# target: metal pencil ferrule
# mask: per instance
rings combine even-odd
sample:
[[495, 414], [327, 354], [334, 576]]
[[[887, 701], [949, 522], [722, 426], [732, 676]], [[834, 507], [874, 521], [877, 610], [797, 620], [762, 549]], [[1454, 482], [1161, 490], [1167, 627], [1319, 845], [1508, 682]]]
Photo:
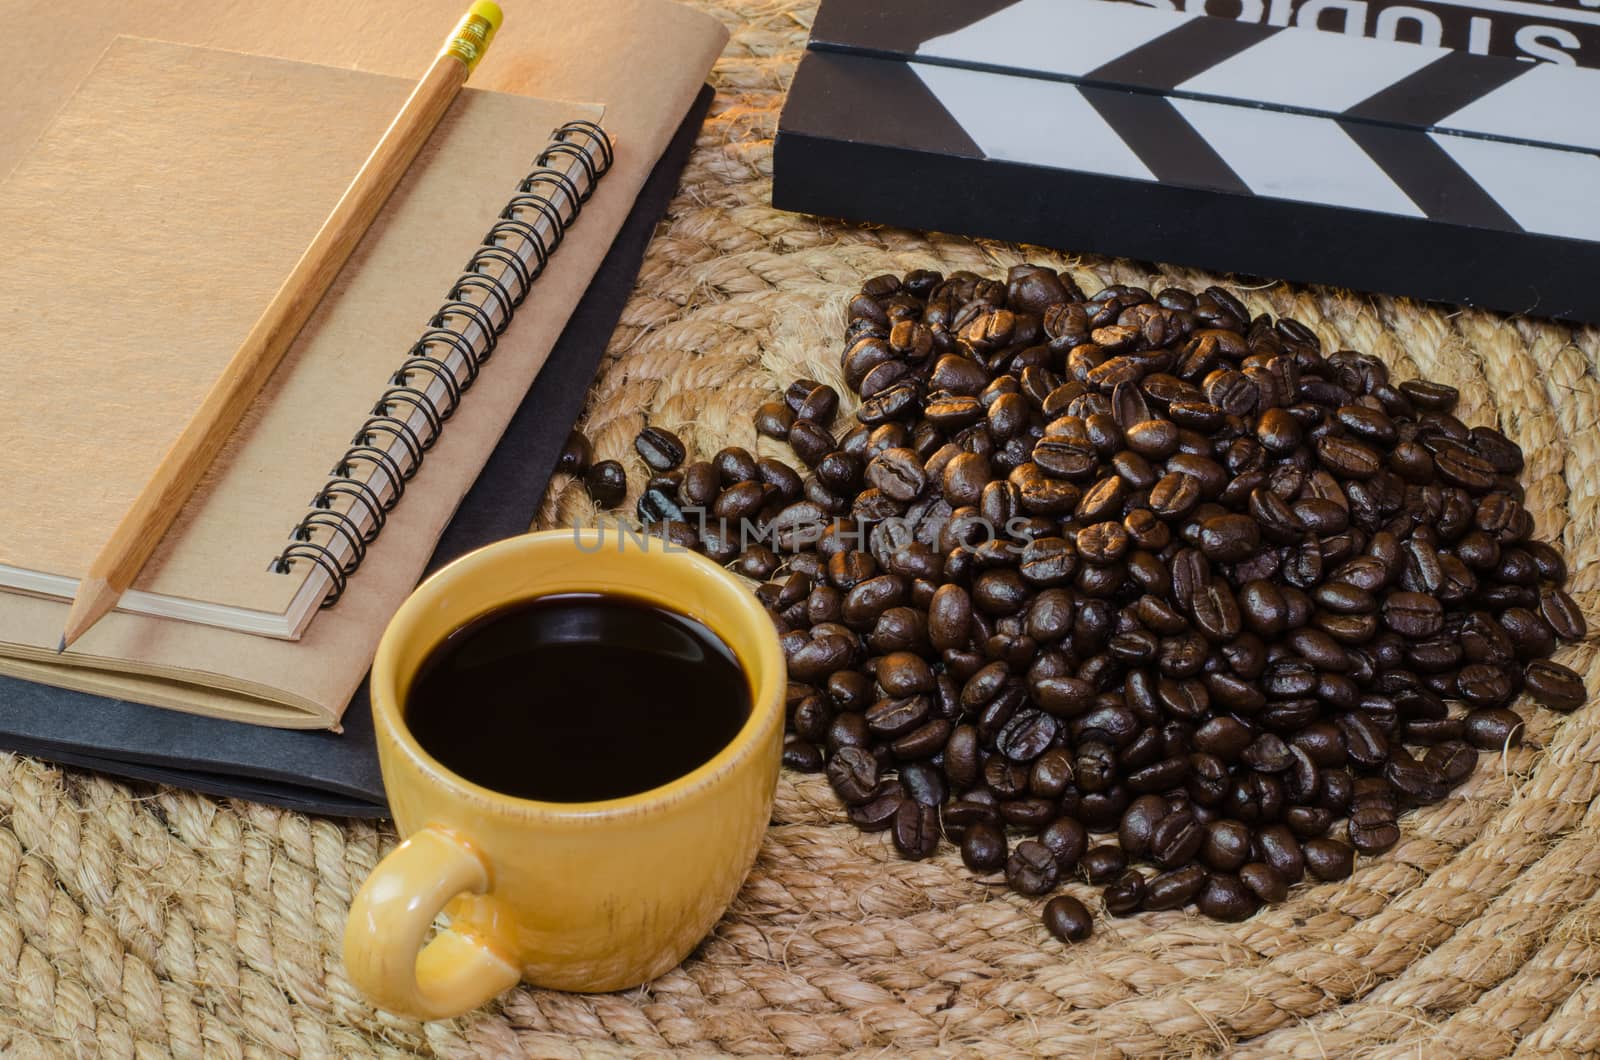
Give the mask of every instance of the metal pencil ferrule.
[[494, 4], [480, 2], [474, 4], [458, 25], [440, 54], [454, 56], [465, 65], [469, 73], [473, 71], [487, 49], [495, 34], [501, 21], [499, 9]]

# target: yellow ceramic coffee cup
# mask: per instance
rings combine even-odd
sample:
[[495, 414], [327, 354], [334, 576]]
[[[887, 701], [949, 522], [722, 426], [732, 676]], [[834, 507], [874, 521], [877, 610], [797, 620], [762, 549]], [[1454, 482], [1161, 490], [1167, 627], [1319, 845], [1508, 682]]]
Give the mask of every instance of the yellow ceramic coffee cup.
[[[378, 865], [352, 904], [344, 939], [345, 964], [353, 981], [377, 1006], [417, 1018], [444, 1018], [471, 1010], [523, 979], [540, 986], [573, 991], [614, 991], [649, 981], [680, 963], [719, 919], [750, 869], [769, 817], [780, 762], [786, 674], [773, 624], [748, 588], [712, 561], [657, 540], [592, 529], [543, 532], [503, 541], [463, 557], [426, 580], [396, 613], [379, 644], [371, 676], [371, 696], [381, 767], [391, 809], [405, 841]], [[717, 634], [735, 654], [750, 685], [753, 712], [735, 738], [707, 763], [663, 786], [623, 798], [585, 803], [548, 803], [515, 798], [479, 786], [447, 770], [419, 746], [404, 722], [405, 695], [421, 663], [446, 636], [485, 613], [535, 596], [593, 591], [632, 597], [696, 619]], [[474, 725], [472, 704], [461, 704], [461, 725]], [[449, 921], [428, 940], [440, 911]]]

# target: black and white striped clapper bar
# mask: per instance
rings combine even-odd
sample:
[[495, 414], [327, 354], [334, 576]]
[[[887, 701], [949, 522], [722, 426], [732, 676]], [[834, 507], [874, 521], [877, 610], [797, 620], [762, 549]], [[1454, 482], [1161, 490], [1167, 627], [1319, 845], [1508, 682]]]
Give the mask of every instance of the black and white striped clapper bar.
[[787, 100], [775, 146], [773, 201], [779, 208], [1309, 282], [1324, 283], [1551, 317], [1600, 322], [1600, 71], [1292, 28], [1281, 28], [1100, 0], [825, 0]]

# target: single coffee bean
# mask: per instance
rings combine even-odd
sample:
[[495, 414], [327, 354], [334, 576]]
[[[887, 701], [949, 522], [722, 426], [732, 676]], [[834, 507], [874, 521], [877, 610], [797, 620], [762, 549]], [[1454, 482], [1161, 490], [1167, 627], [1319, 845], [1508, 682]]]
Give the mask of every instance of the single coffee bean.
[[593, 464], [584, 475], [584, 481], [587, 492], [593, 501], [602, 508], [613, 508], [622, 502], [626, 494], [627, 486], [626, 471], [618, 461], [606, 460]]
[[1330, 581], [1312, 590], [1312, 599], [1320, 606], [1342, 614], [1367, 614], [1375, 610], [1377, 602], [1372, 593], [1356, 585], [1341, 581]]
[[877, 680], [887, 694], [894, 697], [907, 696], [934, 691], [935, 677], [927, 662], [913, 652], [899, 651], [880, 658], [877, 670]]
[[954, 506], [975, 505], [979, 502], [983, 491], [990, 481], [991, 470], [988, 458], [982, 453], [963, 451], [954, 456], [943, 468], [941, 475], [941, 487], [944, 498]]
[[1420, 639], [1432, 636], [1439, 632], [1443, 625], [1443, 612], [1439, 600], [1426, 594], [1413, 592], [1397, 592], [1388, 596], [1383, 605], [1383, 619], [1388, 628], [1406, 638]]
[[1205, 837], [1198, 856], [1209, 868], [1221, 871], [1236, 871], [1250, 859], [1252, 837], [1249, 828], [1236, 820], [1218, 819], [1205, 824]]
[[1005, 870], [1007, 882], [1012, 889], [1027, 895], [1040, 895], [1052, 890], [1056, 885], [1060, 871], [1053, 853], [1042, 844], [1034, 840], [1025, 840], [1017, 845], [1007, 860]]
[[771, 549], [759, 544], [752, 544], [739, 555], [732, 565], [737, 572], [755, 580], [764, 580], [771, 577], [781, 563], [778, 557]]
[[1145, 899], [1146, 891], [1145, 877], [1137, 870], [1130, 869], [1120, 875], [1103, 889], [1103, 898], [1107, 911], [1116, 916], [1129, 916], [1138, 910]]
[[871, 627], [886, 610], [903, 605], [907, 597], [909, 587], [904, 579], [894, 575], [879, 575], [857, 584], [846, 594], [843, 610], [845, 624], [855, 629], [865, 630]]
[[723, 486], [727, 487], [743, 481], [759, 479], [759, 468], [755, 457], [746, 449], [734, 446], [721, 449], [711, 461], [717, 470]]
[[992, 792], [982, 789], [974, 789], [962, 797], [948, 802], [941, 810], [941, 819], [947, 835], [957, 839], [963, 835], [966, 828], [979, 821], [999, 825], [998, 801]]
[[[774, 497], [785, 504], [794, 504], [805, 492], [806, 482], [800, 477], [800, 473], [781, 460], [775, 460], [769, 456], [764, 456], [755, 462], [755, 471], [767, 488], [765, 504], [775, 504]], [[685, 480], [688, 474], [685, 470]]]
[[1254, 851], [1258, 858], [1278, 872], [1288, 884], [1299, 882], [1303, 876], [1306, 866], [1303, 849], [1299, 841], [1285, 825], [1272, 825], [1261, 829], [1255, 834]]
[[592, 444], [586, 436], [577, 430], [572, 430], [569, 434], [558, 456], [555, 470], [575, 475], [582, 475], [588, 470], [593, 460], [593, 451]]
[[938, 812], [935, 807], [906, 798], [898, 807], [892, 827], [892, 839], [897, 850], [905, 859], [918, 860], [928, 857], [937, 849], [940, 837]]
[[814, 628], [808, 632], [796, 631], [784, 635], [780, 640], [791, 677], [806, 682], [826, 680], [829, 675], [848, 665], [856, 651], [855, 639]]
[[686, 453], [685, 446], [678, 436], [663, 428], [651, 426], [641, 431], [634, 441], [634, 448], [647, 465], [657, 471], [666, 471], [681, 465]]
[[1389, 416], [1379, 411], [1359, 405], [1341, 406], [1335, 413], [1336, 419], [1353, 434], [1362, 439], [1384, 448], [1394, 445], [1398, 437], [1395, 423]]
[[961, 855], [964, 863], [975, 872], [986, 873], [994, 871], [1006, 864], [1008, 854], [1006, 838], [1002, 830], [994, 824], [980, 821], [967, 826], [961, 841]]
[[1461, 668], [1456, 677], [1457, 691], [1462, 699], [1472, 706], [1500, 706], [1507, 702], [1514, 693], [1511, 674], [1504, 668], [1487, 664], [1472, 664]]
[[1205, 830], [1190, 812], [1180, 810], [1164, 817], [1154, 825], [1150, 835], [1150, 859], [1158, 866], [1168, 869], [1175, 868], [1191, 861], [1199, 851], [1205, 837]]
[[1263, 903], [1273, 904], [1285, 900], [1288, 894], [1288, 883], [1278, 870], [1263, 862], [1251, 862], [1238, 869], [1238, 879], [1247, 888]]
[[828, 431], [811, 420], [799, 419], [790, 428], [787, 439], [794, 452], [807, 467], [815, 469], [829, 456], [838, 450], [836, 441]]
[[1539, 593], [1540, 614], [1558, 637], [1568, 641], [1577, 641], [1587, 637], [1588, 628], [1586, 620], [1575, 602], [1565, 591], [1556, 586], [1545, 586]]
[[837, 754], [840, 749], [847, 747], [867, 748], [870, 742], [871, 736], [861, 713], [844, 712], [837, 715], [830, 725], [825, 745], [830, 754]]
[[642, 523], [649, 524], [670, 520], [677, 522], [685, 522], [685, 515], [669, 490], [652, 484], [645, 489], [636, 505], [636, 513]]
[[842, 450], [837, 450], [822, 457], [813, 468], [818, 481], [828, 489], [842, 495], [854, 493], [861, 482], [864, 466], [860, 457]]
[[1151, 419], [1127, 427], [1124, 432], [1128, 448], [1139, 455], [1151, 459], [1163, 459], [1173, 454], [1178, 447], [1178, 429], [1176, 424], [1164, 419]]
[[1201, 724], [1194, 734], [1194, 743], [1198, 750], [1232, 761], [1253, 741], [1254, 737], [1249, 727], [1235, 717], [1224, 715], [1212, 717]]
[[763, 485], [753, 480], [736, 484], [720, 495], [713, 504], [712, 515], [717, 519], [736, 523], [753, 517], [766, 501], [767, 493]]
[[1582, 680], [1576, 672], [1564, 665], [1541, 659], [1529, 663], [1524, 673], [1525, 689], [1546, 707], [1564, 712], [1570, 712], [1583, 705], [1588, 697]]
[[1302, 847], [1306, 867], [1318, 880], [1333, 881], [1344, 879], [1352, 873], [1354, 862], [1354, 851], [1349, 845], [1334, 839], [1319, 838], [1308, 840]]
[[1491, 464], [1467, 450], [1456, 446], [1449, 446], [1438, 449], [1434, 455], [1435, 468], [1442, 479], [1449, 483], [1475, 492], [1489, 489], [1495, 482], [1495, 470]]
[[1533, 558], [1542, 580], [1554, 583], [1558, 586], [1567, 582], [1567, 566], [1560, 552], [1550, 544], [1541, 541], [1525, 540], [1523, 546]]
[[1263, 447], [1276, 454], [1287, 454], [1298, 448], [1302, 439], [1302, 429], [1299, 423], [1286, 409], [1274, 407], [1264, 410], [1256, 424], [1255, 433], [1257, 439]]
[[893, 448], [885, 451], [872, 458], [865, 470], [865, 480], [890, 498], [903, 504], [918, 498], [926, 486], [927, 480], [920, 460], [914, 450], [907, 448]]
[[1106, 884], [1126, 870], [1127, 866], [1126, 856], [1118, 846], [1109, 844], [1094, 847], [1083, 854], [1079, 862], [1079, 869], [1089, 883], [1097, 885]]
[[1454, 408], [1459, 398], [1459, 393], [1456, 389], [1445, 384], [1421, 380], [1410, 380], [1400, 384], [1399, 390], [1411, 401], [1420, 408], [1441, 412], [1447, 412]]
[[715, 502], [721, 487], [720, 477], [713, 465], [707, 461], [697, 461], [683, 467], [682, 478], [679, 488], [679, 499], [687, 507], [707, 509]]
[[1190, 599], [1189, 606], [1195, 625], [1206, 638], [1217, 643], [1230, 641], [1237, 637], [1243, 628], [1243, 619], [1234, 594], [1225, 581], [1209, 581], [1198, 589]]
[[1170, 471], [1153, 485], [1148, 498], [1149, 509], [1162, 519], [1175, 520], [1187, 515], [1201, 500], [1201, 487], [1198, 479], [1177, 471]]
[[1038, 841], [1051, 851], [1062, 873], [1067, 873], [1077, 866], [1084, 857], [1088, 841], [1087, 831], [1081, 823], [1072, 816], [1061, 816], [1045, 827], [1038, 836]]
[[782, 754], [782, 763], [784, 767], [803, 773], [814, 773], [823, 769], [823, 756], [821, 750], [814, 744], [801, 739], [789, 738], [784, 743]]
[[936, 808], [944, 802], [948, 794], [948, 787], [940, 770], [926, 762], [909, 762], [901, 766], [899, 780], [906, 796], [922, 804]]
[[1000, 815], [1005, 824], [1033, 833], [1041, 829], [1059, 814], [1059, 807], [1052, 800], [1040, 798], [1020, 798], [1007, 800], [1001, 803], [999, 809]]
[[832, 714], [823, 697], [817, 694], [808, 692], [792, 709], [791, 718], [795, 732], [804, 739], [818, 744], [826, 739], [827, 730], [832, 718]]
[[1034, 761], [1030, 771], [1029, 790], [1038, 797], [1050, 799], [1058, 798], [1073, 779], [1073, 772], [1071, 754], [1064, 748], [1059, 747], [1046, 752]]
[[[990, 792], [1002, 799], [1013, 799], [1021, 796], [1027, 791], [1028, 772], [1026, 768], [995, 754], [986, 760], [983, 767], [983, 779]], [[985, 726], [984, 717], [980, 715], [978, 729], [981, 740]]]
[[1196, 898], [1207, 884], [1208, 874], [1200, 865], [1191, 864], [1158, 874], [1147, 881], [1144, 909], [1151, 911], [1160, 911], [1180, 908]]
[[1129, 542], [1128, 533], [1121, 523], [1107, 520], [1090, 526], [1079, 532], [1076, 544], [1078, 553], [1086, 562], [1099, 566], [1105, 566], [1116, 562], [1126, 553]]
[[872, 684], [870, 678], [859, 672], [852, 670], [841, 670], [833, 673], [827, 677], [824, 691], [835, 710], [857, 712], [865, 709], [872, 702]]
[[1488, 707], [1471, 711], [1466, 717], [1464, 734], [1467, 742], [1478, 749], [1496, 751], [1520, 745], [1523, 728], [1522, 719], [1509, 709], [1498, 707]]
[[964, 647], [968, 642], [972, 619], [972, 602], [965, 588], [955, 583], [947, 583], [936, 590], [929, 607], [928, 632], [931, 644], [936, 650], [943, 651]]
[[1058, 895], [1045, 904], [1043, 915], [1045, 925], [1052, 935], [1064, 942], [1076, 942], [1089, 938], [1093, 929], [1092, 919], [1086, 907], [1077, 899], [1069, 895]]
[[1244, 884], [1239, 877], [1230, 873], [1214, 872], [1208, 876], [1206, 884], [1198, 900], [1199, 911], [1215, 919], [1227, 922], [1233, 922], [1245, 919], [1259, 907], [1259, 900], [1254, 891]]
[[1388, 754], [1388, 741], [1381, 727], [1370, 715], [1363, 711], [1352, 711], [1338, 716], [1337, 723], [1344, 738], [1349, 758], [1361, 766], [1375, 768], [1380, 767]]
[[1071, 580], [1077, 566], [1077, 554], [1072, 544], [1060, 537], [1049, 536], [1031, 540], [1023, 547], [1019, 559], [1019, 574], [1030, 586], [1047, 587], [1064, 585]]
[[796, 419], [795, 412], [782, 401], [770, 401], [759, 406], [753, 417], [755, 429], [762, 435], [779, 440], [786, 440], [789, 431]]
[[1123, 814], [1120, 822], [1118, 836], [1122, 850], [1131, 857], [1144, 857], [1149, 854], [1152, 834], [1157, 824], [1169, 811], [1167, 800], [1158, 794], [1147, 794], [1135, 799]]
[[1351, 845], [1364, 854], [1376, 854], [1389, 849], [1399, 841], [1400, 833], [1395, 821], [1393, 809], [1373, 806], [1361, 806], [1353, 810], [1349, 819], [1348, 832]]
[[915, 695], [881, 699], [868, 708], [864, 715], [869, 731], [879, 739], [895, 739], [918, 728], [928, 720], [932, 709], [932, 701], [928, 695]]
[[1018, 572], [1010, 568], [986, 570], [973, 580], [971, 598], [979, 610], [988, 615], [999, 616], [1019, 614], [1027, 604], [1029, 595], [1027, 586]]
[[1257, 738], [1240, 753], [1241, 761], [1253, 769], [1267, 773], [1277, 773], [1287, 771], [1294, 762], [1289, 748], [1280, 737], [1273, 733], [1266, 733]]
[[827, 769], [828, 779], [834, 790], [848, 806], [863, 802], [872, 797], [879, 783], [879, 769], [876, 757], [860, 747], [843, 747], [828, 760]]
[[950, 733], [949, 741], [944, 746], [944, 773], [957, 785], [967, 789], [976, 784], [981, 776], [979, 763], [978, 732], [972, 725], [958, 725]]
[[1048, 714], [1037, 710], [1023, 710], [1014, 715], [1000, 731], [995, 741], [996, 750], [1014, 762], [1025, 763], [1034, 761], [1048, 748], [1057, 735], [1058, 727], [1056, 720]]
[[792, 384], [786, 397], [797, 419], [810, 421], [823, 428], [828, 428], [834, 420], [839, 404], [839, 395], [833, 387], [823, 384], [813, 384], [808, 388], [801, 386], [803, 394], [796, 395], [797, 386]]
[[902, 803], [906, 801], [894, 781], [886, 781], [880, 785], [873, 797], [866, 801], [848, 807], [846, 812], [850, 821], [863, 831], [876, 832], [891, 829]]
[[1244, 559], [1254, 553], [1260, 542], [1260, 526], [1255, 520], [1243, 515], [1218, 515], [1202, 523], [1200, 530], [1200, 548], [1207, 558], [1215, 562], [1231, 563]]
[[1446, 784], [1453, 785], [1465, 779], [1471, 774], [1477, 763], [1477, 754], [1464, 743], [1457, 741], [1440, 743], [1429, 749], [1423, 763], [1442, 778]]
[[1523, 606], [1510, 606], [1498, 616], [1499, 623], [1511, 641], [1518, 656], [1525, 659], [1548, 656], [1555, 648], [1555, 632], [1540, 615]]
[[[1136, 792], [1148, 792], [1174, 789], [1180, 786], [1190, 773], [1191, 767], [1187, 759], [1181, 756], [1175, 755], [1164, 758], [1145, 767], [1137, 769], [1128, 775], [1127, 781], [1129, 789]], [[1151, 741], [1159, 740], [1161, 736], [1152, 729], [1145, 731], [1151, 734]], [[1124, 751], [1124, 758], [1130, 758], [1128, 754]]]

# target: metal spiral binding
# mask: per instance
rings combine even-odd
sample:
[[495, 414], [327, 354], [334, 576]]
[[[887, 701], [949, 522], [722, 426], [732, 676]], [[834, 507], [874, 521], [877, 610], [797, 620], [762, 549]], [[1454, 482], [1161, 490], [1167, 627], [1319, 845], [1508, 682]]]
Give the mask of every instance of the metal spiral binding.
[[[407, 353], [303, 517], [291, 529], [289, 542], [268, 569], [287, 574], [297, 561], [313, 563], [325, 572], [333, 586], [320, 605], [325, 608], [336, 603], [424, 458], [495, 350], [499, 338], [614, 159], [611, 140], [597, 124], [579, 119], [559, 127], [490, 229], [418, 339]], [[582, 183], [551, 163], [578, 167]], [[433, 382], [445, 392], [440, 398], [429, 396]], [[347, 554], [342, 558], [331, 546], [342, 541]], [[425, 423], [420, 428], [409, 421], [418, 413]], [[324, 531], [326, 544], [313, 539], [318, 530]], [[348, 500], [348, 512], [334, 506]], [[382, 474], [359, 474], [362, 467]]]

